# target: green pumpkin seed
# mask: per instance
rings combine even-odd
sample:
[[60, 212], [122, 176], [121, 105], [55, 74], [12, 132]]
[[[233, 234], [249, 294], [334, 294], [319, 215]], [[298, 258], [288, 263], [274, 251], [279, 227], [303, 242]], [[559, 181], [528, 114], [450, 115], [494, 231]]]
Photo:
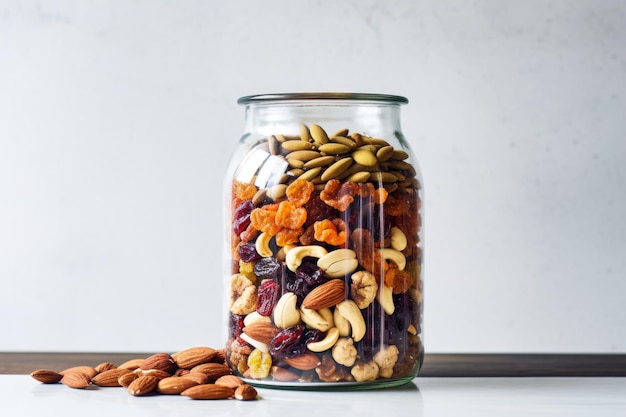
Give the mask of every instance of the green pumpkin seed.
[[301, 175], [300, 175], [299, 179], [310, 181], [317, 177], [320, 173], [322, 169], [322, 167], [317, 167], [312, 169], [304, 171], [305, 172]]
[[348, 169], [353, 162], [352, 158], [348, 157], [339, 160], [330, 166], [322, 173], [321, 178], [323, 181], [327, 181], [331, 179], [339, 177], [342, 173]]
[[281, 144], [282, 149], [289, 152], [305, 150], [311, 150], [313, 149], [313, 145], [307, 142], [298, 140], [288, 140], [290, 141], [286, 141]]
[[317, 167], [321, 167], [326, 166], [331, 164], [335, 161], [335, 157], [333, 156], [321, 156], [319, 157], [311, 160], [305, 163], [303, 167], [305, 169], [309, 169]]
[[323, 153], [331, 155], [338, 155], [346, 153], [350, 151], [351, 147], [347, 145], [339, 143], [327, 143], [318, 147], [318, 150]]
[[301, 161], [306, 162], [319, 157], [321, 156], [319, 152], [312, 150], [300, 150], [298, 151], [294, 151], [288, 154], [287, 156], [288, 160], [294, 159], [297, 160]]
[[328, 143], [329, 139], [326, 133], [323, 128], [316, 124], [311, 124], [309, 128], [310, 134], [313, 139], [314, 143], [318, 146]]
[[365, 166], [374, 166], [378, 162], [374, 153], [368, 150], [364, 149], [358, 149], [352, 153], [352, 158], [358, 163]]
[[385, 161], [389, 160], [392, 156], [394, 152], [394, 148], [389, 145], [381, 147], [376, 153], [376, 156], [379, 161]]

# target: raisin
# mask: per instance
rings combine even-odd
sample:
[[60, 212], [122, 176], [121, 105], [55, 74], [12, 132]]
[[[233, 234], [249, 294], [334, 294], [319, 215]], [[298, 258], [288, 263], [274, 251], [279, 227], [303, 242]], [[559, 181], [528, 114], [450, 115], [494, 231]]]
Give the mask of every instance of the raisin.
[[262, 258], [257, 252], [256, 247], [254, 243], [249, 242], [247, 243], [243, 243], [238, 246], [237, 251], [239, 255], [241, 260], [245, 262], [253, 262]]
[[244, 325], [244, 318], [240, 315], [236, 315], [231, 313], [229, 317], [229, 323], [230, 335], [238, 340], [240, 343], [244, 344], [248, 343], [239, 338], [242, 332]]
[[301, 304], [304, 298], [310, 291], [310, 287], [304, 279], [298, 276], [285, 268], [286, 272], [283, 276], [283, 286], [286, 291], [294, 293], [297, 297], [297, 302], [298, 306]]
[[313, 286], [321, 283], [324, 277], [324, 273], [322, 269], [318, 267], [316, 263], [305, 261], [296, 269], [296, 276], [302, 279], [309, 285]]
[[275, 359], [279, 360], [295, 356], [304, 353], [306, 350], [306, 345], [301, 341], [305, 328], [304, 324], [299, 324], [281, 331], [271, 340], [269, 347], [269, 352]]
[[262, 258], [255, 262], [254, 267], [254, 274], [260, 279], [277, 279], [277, 273], [281, 267], [281, 265], [275, 258], [271, 257]]
[[306, 209], [307, 214], [307, 218], [305, 224], [307, 227], [318, 221], [325, 219], [333, 218], [338, 217], [338, 210], [328, 205], [322, 201], [319, 195], [319, 192], [316, 192], [303, 207]]
[[322, 340], [325, 335], [325, 333], [320, 330], [307, 328], [304, 332], [301, 338], [301, 340], [302, 344], [306, 346], [309, 343], [317, 342], [321, 340]]
[[270, 279], [265, 279], [267, 280], [262, 281], [258, 289], [257, 302], [256, 309], [259, 314], [263, 316], [270, 316], [279, 298], [280, 294], [280, 286], [274, 281]]
[[252, 211], [255, 207], [251, 200], [247, 200], [240, 203], [234, 211], [233, 220], [232, 224], [233, 230], [237, 235], [241, 234], [247, 228], [250, 223], [250, 216]]

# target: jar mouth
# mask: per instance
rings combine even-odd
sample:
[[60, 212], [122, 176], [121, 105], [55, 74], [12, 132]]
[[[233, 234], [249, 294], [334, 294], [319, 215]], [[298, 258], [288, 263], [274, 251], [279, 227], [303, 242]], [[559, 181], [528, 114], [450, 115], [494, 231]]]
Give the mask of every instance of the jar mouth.
[[396, 104], [408, 104], [408, 98], [398, 95], [371, 93], [328, 92], [301, 92], [299, 93], [278, 93], [251, 95], [241, 97], [236, 101], [240, 105], [245, 105], [253, 103], [287, 101], [300, 101], [307, 100], [312, 101], [316, 100], [325, 101], [363, 101], [378, 102]]

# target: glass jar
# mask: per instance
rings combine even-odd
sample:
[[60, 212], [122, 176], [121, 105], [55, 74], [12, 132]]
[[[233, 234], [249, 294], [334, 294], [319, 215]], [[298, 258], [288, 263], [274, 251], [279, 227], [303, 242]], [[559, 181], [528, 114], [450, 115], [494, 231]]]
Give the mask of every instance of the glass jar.
[[231, 159], [224, 186], [226, 223], [224, 275], [227, 303], [227, 326], [226, 359], [236, 375], [254, 385], [280, 388], [317, 389], [341, 387], [358, 389], [397, 386], [412, 381], [423, 363], [422, 324], [423, 194], [420, 168], [401, 131], [400, 108], [409, 101], [401, 96], [348, 93], [296, 93], [246, 96], [237, 101], [245, 107], [245, 131]]

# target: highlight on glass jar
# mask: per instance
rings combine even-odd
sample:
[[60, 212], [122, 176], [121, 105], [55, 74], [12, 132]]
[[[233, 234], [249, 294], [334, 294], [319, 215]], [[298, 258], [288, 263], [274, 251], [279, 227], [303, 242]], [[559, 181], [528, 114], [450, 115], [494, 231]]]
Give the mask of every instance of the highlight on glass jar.
[[236, 374], [255, 385], [281, 388], [312, 389], [334, 388], [363, 389], [403, 385], [417, 376], [424, 357], [422, 325], [423, 299], [423, 235], [422, 182], [420, 170], [400, 127], [400, 106], [409, 102], [402, 96], [349, 93], [293, 93], [241, 97], [238, 102], [246, 108], [244, 133], [232, 157], [224, 186], [226, 230], [224, 285], [226, 290], [227, 322], [226, 360]]

